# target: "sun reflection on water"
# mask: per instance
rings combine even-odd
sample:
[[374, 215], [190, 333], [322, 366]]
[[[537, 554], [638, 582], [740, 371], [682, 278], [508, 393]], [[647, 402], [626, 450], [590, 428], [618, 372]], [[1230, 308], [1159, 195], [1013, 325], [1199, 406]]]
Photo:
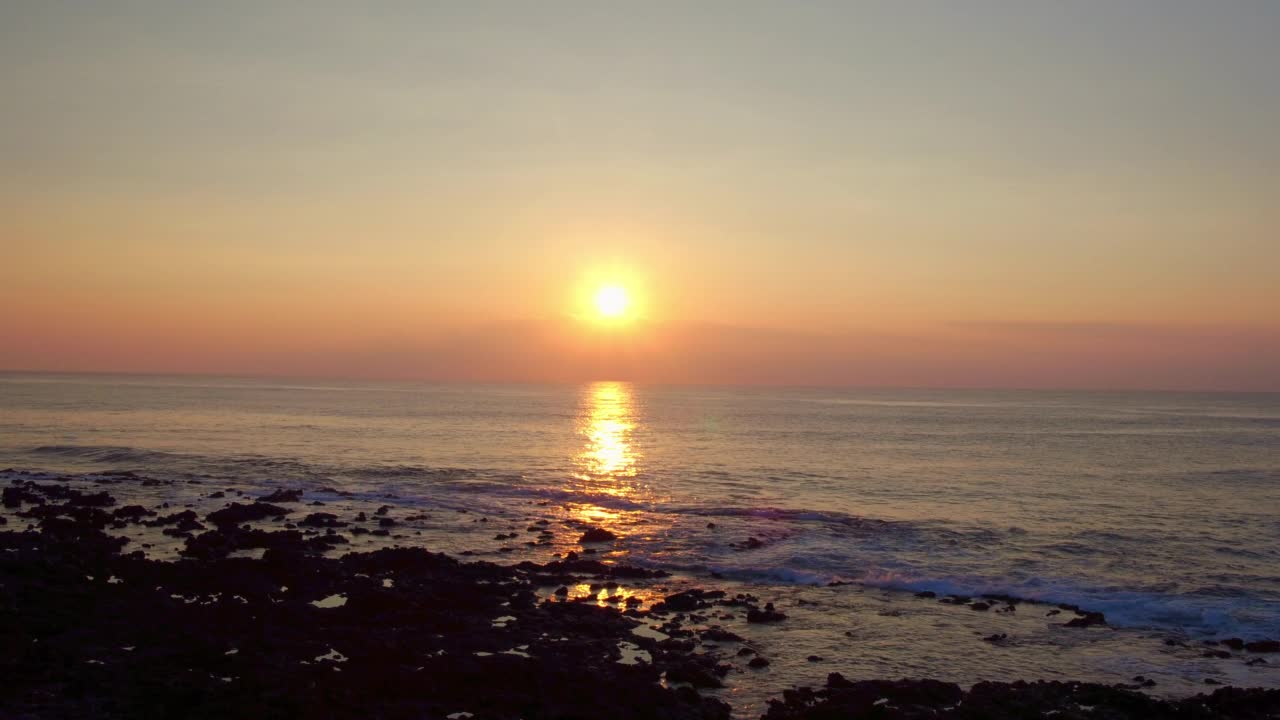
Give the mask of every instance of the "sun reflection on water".
[[[573, 458], [574, 474], [571, 489], [581, 500], [565, 504], [569, 517], [582, 529], [595, 528], [607, 530], [619, 537], [633, 535], [643, 522], [641, 511], [622, 503], [606, 502], [606, 496], [629, 501], [649, 500], [649, 494], [640, 478], [642, 453], [638, 449], [635, 436], [641, 420], [633, 386], [622, 382], [597, 382], [586, 387], [581, 396], [575, 430], [582, 444]], [[625, 545], [611, 543], [589, 549], [614, 558], [627, 554]]]
[[575, 459], [578, 479], [592, 483], [592, 490], [620, 496], [631, 495], [635, 489], [629, 480], [637, 476], [640, 456], [634, 445], [633, 434], [636, 428], [636, 411], [632, 388], [628, 384], [619, 382], [599, 382], [588, 386], [584, 393], [578, 420], [578, 433], [584, 440], [584, 447]]

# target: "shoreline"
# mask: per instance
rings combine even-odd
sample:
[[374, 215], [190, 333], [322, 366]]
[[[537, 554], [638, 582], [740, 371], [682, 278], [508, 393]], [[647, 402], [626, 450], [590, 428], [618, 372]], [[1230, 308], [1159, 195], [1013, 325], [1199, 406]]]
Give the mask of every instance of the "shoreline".
[[[190, 717], [238, 713], [316, 715], [531, 717], [592, 716], [721, 718], [733, 712], [716, 688], [755, 681], [770, 665], [749, 632], [789, 622], [780, 600], [712, 587], [666, 588], [667, 573], [582, 554], [542, 563], [526, 561], [510, 565], [456, 559], [419, 548], [384, 548], [343, 554], [356, 528], [389, 534], [401, 521], [376, 512], [359, 522], [305, 505], [300, 491], [279, 490], [261, 497], [228, 497], [224, 508], [201, 515], [190, 509], [120, 503], [111, 486], [155, 481], [129, 473], [97, 473], [84, 490], [71, 480], [25, 480], [12, 473], [3, 496], [6, 511], [31, 523], [33, 530], [0, 523], [0, 570], [8, 619], [10, 689], [0, 696], [0, 710], [19, 716], [149, 716], [181, 708]], [[922, 705], [942, 713], [983, 705], [991, 718], [1029, 704], [1043, 712], [1101, 705], [1133, 718], [1196, 708], [1201, 717], [1262, 717], [1280, 713], [1280, 690], [1223, 688], [1179, 700], [1156, 699], [1140, 692], [1146, 678], [1122, 685], [998, 682], [971, 687], [929, 680], [849, 680], [815, 671], [805, 684], [823, 689], [784, 691], [769, 704], [766, 717], [782, 719], [829, 711]], [[183, 560], [152, 560], [107, 529], [159, 533], [183, 544]], [[1074, 607], [1081, 631], [1106, 619]], [[1028, 602], [1003, 596], [1004, 608]]]

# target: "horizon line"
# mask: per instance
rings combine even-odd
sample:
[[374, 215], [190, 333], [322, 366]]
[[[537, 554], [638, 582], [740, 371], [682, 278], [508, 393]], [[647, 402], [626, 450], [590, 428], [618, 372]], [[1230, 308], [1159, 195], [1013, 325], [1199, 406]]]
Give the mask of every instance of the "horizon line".
[[625, 383], [641, 387], [670, 388], [749, 388], [807, 390], [852, 390], [943, 391], [978, 392], [1047, 392], [1116, 394], [1133, 393], [1169, 394], [1280, 395], [1280, 389], [1234, 389], [1138, 387], [991, 386], [969, 385], [868, 385], [847, 384], [811, 385], [788, 383], [732, 383], [652, 382], [619, 378], [601, 378], [575, 381], [443, 378], [396, 378], [365, 376], [259, 374], [167, 371], [59, 370], [0, 368], [0, 375], [42, 375], [51, 376], [204, 378], [277, 381], [288, 380], [329, 381], [357, 383], [481, 386], [505, 385], [514, 386], [571, 387], [601, 383]]

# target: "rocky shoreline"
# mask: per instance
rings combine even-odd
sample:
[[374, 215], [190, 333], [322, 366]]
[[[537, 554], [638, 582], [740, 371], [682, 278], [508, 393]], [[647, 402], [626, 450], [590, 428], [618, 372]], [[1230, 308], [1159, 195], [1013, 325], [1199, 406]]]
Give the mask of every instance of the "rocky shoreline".
[[[260, 498], [238, 498], [203, 516], [189, 508], [120, 504], [110, 491], [113, 484], [159, 482], [122, 472], [95, 477], [92, 488], [11, 474], [1, 500], [14, 523], [0, 526], [0, 708], [0, 717], [125, 717], [648, 718], [728, 718], [734, 710], [703, 691], [721, 686], [728, 675], [767, 668], [769, 662], [750, 641], [717, 621], [746, 619], [747, 627], [787, 622], [786, 612], [749, 594], [699, 587], [666, 594], [637, 591], [666, 573], [571, 553], [547, 563], [464, 562], [419, 548], [395, 547], [343, 553], [356, 531], [389, 533], [398, 523], [385, 512], [351, 518], [300, 507], [302, 492], [282, 490]], [[770, 702], [765, 718], [916, 717], [1009, 718], [1052, 714], [1066, 718], [1280, 718], [1280, 690], [1218, 688], [1214, 692], [1171, 702], [1140, 693], [1142, 678], [1123, 686], [1052, 682], [981, 683], [969, 690], [932, 680], [850, 681], [834, 672], [819, 689], [797, 688]], [[150, 560], [120, 533], [136, 529], [182, 541], [181, 560]], [[1016, 606], [1017, 598], [986, 598], [993, 611]], [[1106, 620], [1072, 607], [1083, 628]], [[1272, 641], [1255, 640], [1251, 652], [1269, 653]], [[569, 590], [582, 585], [593, 591], [587, 597]], [[582, 541], [608, 540], [587, 530]]]

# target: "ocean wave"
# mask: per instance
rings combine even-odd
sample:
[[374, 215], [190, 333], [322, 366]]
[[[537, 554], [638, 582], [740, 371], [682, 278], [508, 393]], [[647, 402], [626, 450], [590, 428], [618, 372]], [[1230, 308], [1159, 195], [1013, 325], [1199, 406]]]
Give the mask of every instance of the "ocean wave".
[[1271, 636], [1280, 630], [1280, 612], [1274, 604], [1259, 603], [1257, 598], [1245, 593], [1190, 593], [1177, 594], [1113, 588], [1094, 588], [1064, 580], [1039, 578], [1018, 582], [1002, 578], [955, 578], [933, 577], [907, 572], [881, 570], [869, 572], [853, 580], [857, 585], [913, 592], [931, 591], [940, 596], [952, 595], [972, 597], [991, 596], [1008, 596], [1050, 605], [1067, 604], [1106, 614], [1109, 623], [1115, 626], [1169, 630], [1199, 637], [1209, 637], [1228, 634], [1250, 634]]
[[146, 462], [176, 456], [171, 453], [124, 446], [49, 445], [32, 448], [30, 452], [36, 454], [75, 458], [107, 463], [138, 462]]

